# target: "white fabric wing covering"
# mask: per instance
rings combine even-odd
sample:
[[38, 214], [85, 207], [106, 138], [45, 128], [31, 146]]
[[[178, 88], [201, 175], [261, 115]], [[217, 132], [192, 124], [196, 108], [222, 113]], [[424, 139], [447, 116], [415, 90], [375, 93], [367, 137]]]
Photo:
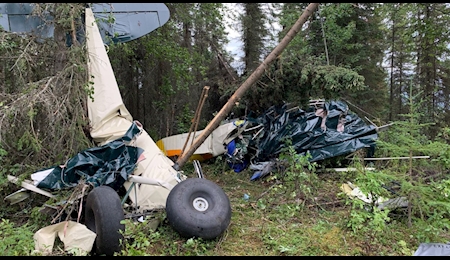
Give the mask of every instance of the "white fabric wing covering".
[[75, 253], [80, 256], [82, 255], [84, 256], [88, 254], [92, 249], [94, 242], [96, 238], [96, 234], [88, 229], [85, 225], [72, 221], [66, 221], [55, 224], [42, 228], [35, 233], [33, 237], [35, 244], [35, 251], [39, 252], [45, 255], [51, 254], [52, 253], [56, 237], [58, 236], [61, 241], [64, 245], [66, 251], [69, 251]]
[[[133, 120], [131, 115], [124, 105], [121, 96], [108, 55], [96, 23], [92, 10], [89, 8], [86, 9], [86, 35], [87, 47], [89, 55], [88, 66], [93, 84], [94, 92], [92, 96], [93, 100], [88, 96], [88, 113], [91, 129], [91, 135], [93, 139], [98, 145], [102, 145], [114, 140], [122, 137], [132, 124]], [[136, 138], [135, 145], [143, 149], [144, 153], [145, 159], [139, 162], [134, 173], [136, 175], [155, 180], [159, 183], [167, 183], [174, 187], [180, 180], [180, 174], [172, 167], [174, 164], [156, 145], [152, 139], [143, 128], [142, 133]], [[140, 184], [136, 184], [130, 194], [130, 199], [138, 206], [140, 210], [150, 210], [156, 208], [165, 208], [165, 203], [170, 190], [163, 186], [158, 185]], [[126, 182], [124, 185], [127, 190], [131, 187], [132, 182]]]
[[[211, 133], [195, 151], [193, 154], [210, 154], [214, 157], [225, 153], [226, 149], [223, 142], [232, 131], [237, 128], [233, 121], [219, 126]], [[172, 150], [181, 151], [187, 141], [188, 146], [193, 143], [196, 138], [201, 135], [204, 130], [199, 130], [190, 135], [187, 133], [178, 134], [163, 138], [160, 140], [163, 144], [163, 148], [166, 152]]]

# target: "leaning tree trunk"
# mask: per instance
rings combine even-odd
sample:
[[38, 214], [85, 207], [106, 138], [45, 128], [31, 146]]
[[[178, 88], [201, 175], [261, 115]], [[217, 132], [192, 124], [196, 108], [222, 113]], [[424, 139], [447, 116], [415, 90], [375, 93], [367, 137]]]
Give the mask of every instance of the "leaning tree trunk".
[[231, 110], [233, 106], [244, 94], [261, 76], [268, 67], [268, 65], [278, 57], [287, 46], [293, 38], [301, 29], [301, 28], [306, 21], [318, 7], [320, 3], [310, 3], [305, 9], [303, 13], [282, 40], [259, 66], [235, 92], [214, 118], [212, 120], [195, 140], [188, 150], [183, 151], [182, 155], [178, 158], [173, 167], [178, 170], [185, 164], [188, 159], [205, 140], [210, 135], [212, 131], [218, 127], [221, 122]]

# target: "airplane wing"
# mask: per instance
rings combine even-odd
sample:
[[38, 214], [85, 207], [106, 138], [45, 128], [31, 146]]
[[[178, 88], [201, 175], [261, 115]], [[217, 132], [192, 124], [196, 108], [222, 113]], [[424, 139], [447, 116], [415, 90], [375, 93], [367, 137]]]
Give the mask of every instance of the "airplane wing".
[[[104, 43], [106, 44], [131, 41], [147, 34], [164, 25], [170, 19], [170, 11], [164, 3], [97, 3], [92, 5], [91, 8], [95, 18], [98, 22], [98, 26]], [[32, 15], [32, 12], [35, 7], [36, 3], [0, 3], [0, 25], [5, 31], [14, 32], [21, 34], [26, 34], [30, 33], [41, 38], [48, 38], [53, 37], [54, 30], [53, 17], [49, 14], [44, 18]], [[84, 41], [83, 34], [79, 34], [78, 40]]]

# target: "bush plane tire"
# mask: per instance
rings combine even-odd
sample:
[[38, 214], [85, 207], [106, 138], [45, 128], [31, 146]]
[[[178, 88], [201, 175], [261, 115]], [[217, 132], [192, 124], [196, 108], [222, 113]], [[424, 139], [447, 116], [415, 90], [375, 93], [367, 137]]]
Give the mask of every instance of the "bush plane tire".
[[119, 195], [114, 189], [108, 186], [97, 186], [87, 196], [85, 208], [85, 224], [88, 229], [96, 233], [96, 237], [91, 254], [96, 255], [101, 255], [112, 256], [116, 252], [120, 252], [121, 248], [121, 240], [123, 240], [123, 232], [125, 229], [125, 225], [120, 222], [125, 218]]
[[166, 214], [169, 224], [183, 237], [189, 238], [194, 237], [202, 238], [207, 240], [216, 238], [224, 232], [229, 226], [231, 218], [231, 209], [230, 202], [228, 197], [219, 185], [209, 180], [202, 178], [189, 178], [174, 186], [174, 187], [169, 193], [166, 202]]

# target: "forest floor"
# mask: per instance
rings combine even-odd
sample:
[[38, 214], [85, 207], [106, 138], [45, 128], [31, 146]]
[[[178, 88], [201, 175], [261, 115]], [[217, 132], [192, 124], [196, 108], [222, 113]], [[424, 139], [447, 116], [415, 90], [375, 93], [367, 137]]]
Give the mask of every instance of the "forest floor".
[[[222, 161], [218, 160], [210, 163], [201, 163], [206, 178], [218, 184], [225, 191], [231, 202], [232, 213], [230, 225], [222, 235], [212, 240], [205, 240], [198, 238], [183, 238], [170, 226], [163, 211], [155, 213], [160, 222], [155, 231], [148, 222], [127, 221], [122, 251], [115, 255], [122, 256], [147, 255], [157, 256], [162, 255], [187, 256], [199, 255], [210, 256], [339, 256], [411, 256], [418, 248], [420, 243], [429, 242], [444, 243], [450, 240], [448, 232], [432, 230], [432, 241], [420, 241], [422, 236], [427, 228], [416, 225], [408, 227], [406, 210], [393, 211], [389, 213], [390, 220], [384, 225], [366, 225], [364, 221], [358, 222], [353, 221], [361, 212], [352, 210], [350, 197], [344, 195], [340, 187], [349, 176], [336, 172], [326, 172], [318, 174], [320, 186], [316, 193], [315, 203], [305, 203], [298, 199], [292, 200], [293, 194], [280, 194], [275, 181], [268, 177], [251, 181], [252, 171], [247, 169], [237, 174]], [[15, 214], [3, 214], [3, 222], [0, 226], [0, 233], [6, 236], [10, 233], [11, 237], [0, 243], [0, 247], [6, 255], [30, 255], [34, 248], [32, 234], [37, 230], [36, 226], [20, 223], [21, 216], [32, 210], [25, 208]], [[62, 242], [56, 242], [52, 255], [68, 256], [73, 254], [64, 251]], [[197, 177], [192, 166], [186, 166], [185, 174], [189, 177]], [[16, 227], [4, 220], [6, 218], [22, 227]]]

